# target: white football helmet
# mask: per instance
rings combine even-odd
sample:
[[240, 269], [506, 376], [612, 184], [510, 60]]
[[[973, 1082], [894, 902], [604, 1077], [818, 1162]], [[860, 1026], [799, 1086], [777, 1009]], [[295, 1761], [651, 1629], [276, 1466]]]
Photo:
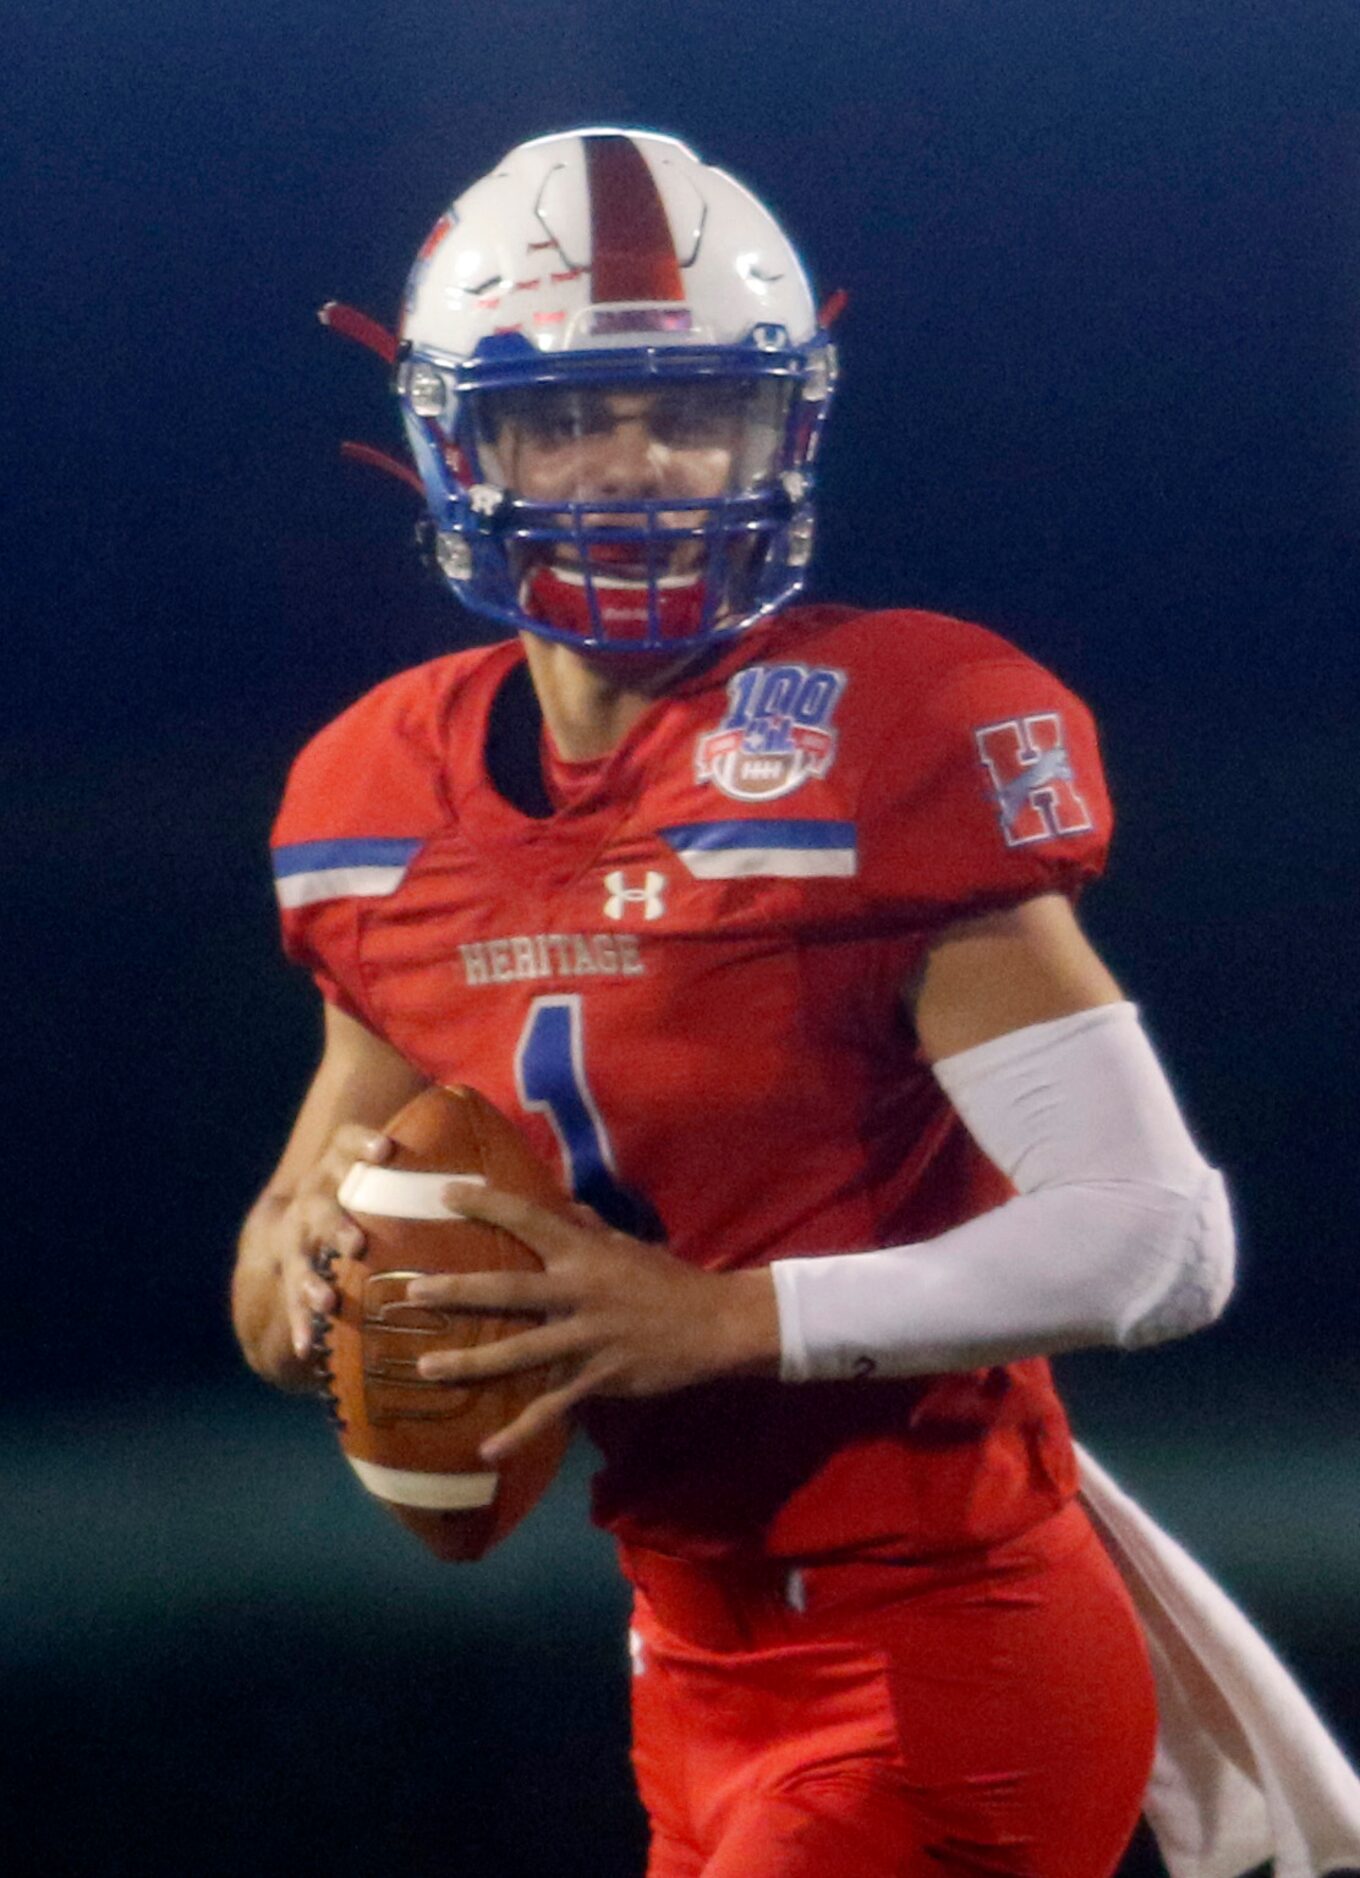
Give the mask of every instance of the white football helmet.
[[[460, 600], [482, 615], [588, 649], [696, 649], [770, 614], [801, 589], [811, 549], [814, 457], [836, 367], [799, 259], [773, 217], [745, 188], [674, 139], [652, 133], [589, 128], [523, 143], [446, 210], [419, 251], [406, 291], [396, 381], [408, 437], [432, 515], [438, 562]], [[618, 427], [644, 432], [645, 475], [600, 480], [588, 439]]]

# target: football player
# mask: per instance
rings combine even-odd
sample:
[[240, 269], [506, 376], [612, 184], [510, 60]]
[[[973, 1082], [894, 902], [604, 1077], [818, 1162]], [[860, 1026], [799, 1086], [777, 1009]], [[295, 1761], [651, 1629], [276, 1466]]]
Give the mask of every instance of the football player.
[[1137, 1014], [1081, 932], [1073, 903], [1103, 865], [1111, 819], [1091, 718], [1058, 680], [990, 631], [931, 614], [796, 603], [812, 548], [817, 449], [837, 364], [798, 257], [769, 212], [733, 179], [661, 135], [592, 129], [524, 144], [456, 201], [421, 249], [406, 295], [395, 378], [440, 566], [459, 601], [509, 629], [505, 640], [395, 676], [322, 731], [296, 763], [274, 836], [286, 944], [325, 998], [325, 1050], [281, 1162], [246, 1224], [234, 1287], [235, 1324], [251, 1365], [282, 1387], [311, 1387], [310, 1315], [335, 1303], [318, 1260], [362, 1241], [336, 1194], [354, 1161], [384, 1158], [383, 1120], [428, 1082], [471, 1081], [517, 1121], [583, 1202], [573, 1223], [493, 1191], [467, 1190], [458, 1204], [533, 1246], [545, 1271], [419, 1280], [413, 1297], [542, 1315], [508, 1340], [422, 1361], [426, 1376], [457, 1384], [541, 1368], [545, 1393], [485, 1451], [492, 1460], [571, 1411], [603, 1451], [593, 1502], [636, 1589], [635, 1765], [652, 1826], [651, 1878], [814, 1878], [952, 1872], [1095, 1878], [1114, 1871], [1140, 1810], [1157, 1732], [1149, 1659], [1126, 1589], [1077, 1500], [1078, 1464], [1045, 1357], [1082, 1346], [1138, 1347], [1209, 1324], [1231, 1289], [1234, 1239], [1222, 1181], [1193, 1144]]

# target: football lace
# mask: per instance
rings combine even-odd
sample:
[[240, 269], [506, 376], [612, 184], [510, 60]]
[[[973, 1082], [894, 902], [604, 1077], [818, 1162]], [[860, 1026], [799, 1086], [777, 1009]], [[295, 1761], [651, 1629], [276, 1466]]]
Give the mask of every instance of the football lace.
[[[325, 1403], [328, 1418], [339, 1432], [344, 1432], [347, 1424], [340, 1410], [334, 1375], [332, 1335], [335, 1323], [334, 1314], [314, 1310], [311, 1314], [311, 1332], [310, 1355], [317, 1384], [317, 1391]], [[318, 1273], [328, 1281], [333, 1281], [334, 1268], [339, 1256], [336, 1248], [327, 1248], [316, 1254], [315, 1265]]]

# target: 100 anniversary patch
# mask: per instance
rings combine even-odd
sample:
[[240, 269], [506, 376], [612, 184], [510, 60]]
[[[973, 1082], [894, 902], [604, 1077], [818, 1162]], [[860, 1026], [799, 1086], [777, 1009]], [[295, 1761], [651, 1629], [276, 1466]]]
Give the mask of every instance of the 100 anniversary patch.
[[719, 727], [699, 737], [695, 757], [697, 782], [712, 782], [725, 794], [737, 800], [766, 800], [787, 795], [811, 777], [824, 778], [835, 760], [837, 737], [830, 720], [846, 684], [845, 672], [788, 663], [750, 666], [737, 673], [728, 685], [728, 709]]

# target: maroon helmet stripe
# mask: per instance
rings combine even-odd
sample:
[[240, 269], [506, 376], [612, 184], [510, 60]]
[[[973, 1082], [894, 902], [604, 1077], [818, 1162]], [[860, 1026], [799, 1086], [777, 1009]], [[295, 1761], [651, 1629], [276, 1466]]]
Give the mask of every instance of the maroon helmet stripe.
[[670, 227], [656, 184], [644, 157], [627, 135], [604, 135], [584, 139], [592, 220], [592, 299], [596, 304], [635, 301], [682, 301], [685, 297]]

